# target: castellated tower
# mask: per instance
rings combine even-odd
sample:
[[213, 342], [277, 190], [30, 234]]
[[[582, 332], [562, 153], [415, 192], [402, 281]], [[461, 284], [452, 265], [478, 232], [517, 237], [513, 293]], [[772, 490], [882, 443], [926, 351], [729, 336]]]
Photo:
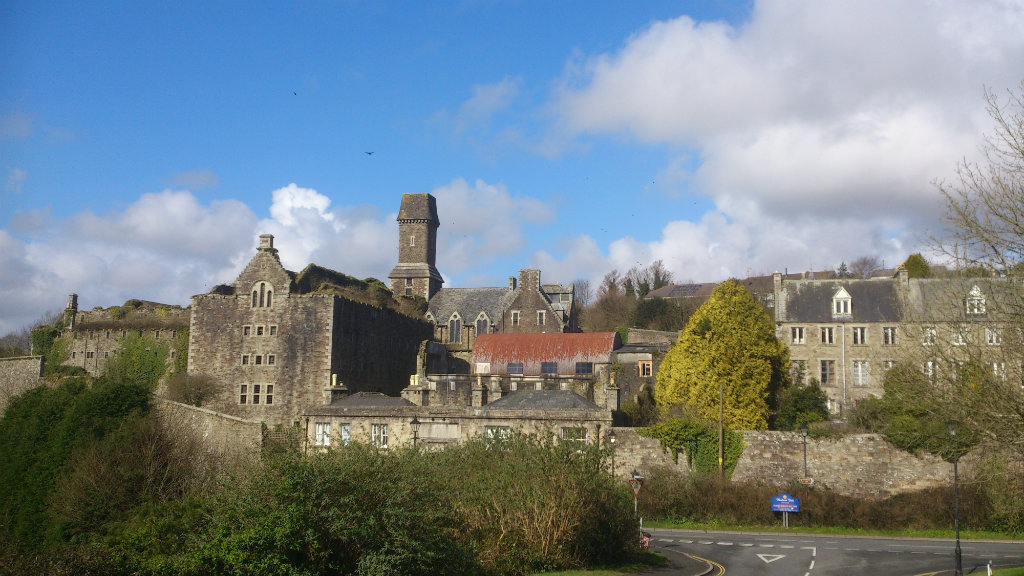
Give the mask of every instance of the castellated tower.
[[403, 194], [400, 211], [397, 220], [399, 224], [399, 252], [398, 265], [389, 273], [390, 287], [395, 296], [421, 296], [428, 300], [440, 289], [443, 281], [435, 266], [436, 258], [436, 240], [439, 223], [435, 197], [425, 193], [416, 194]]

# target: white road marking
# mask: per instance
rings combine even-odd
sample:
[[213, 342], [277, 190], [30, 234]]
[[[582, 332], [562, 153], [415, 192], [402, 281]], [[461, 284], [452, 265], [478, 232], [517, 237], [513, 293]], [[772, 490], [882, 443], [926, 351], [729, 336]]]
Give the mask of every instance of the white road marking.
[[758, 554], [757, 556], [763, 561], [767, 564], [771, 563], [785, 557], [785, 555], [778, 555]]

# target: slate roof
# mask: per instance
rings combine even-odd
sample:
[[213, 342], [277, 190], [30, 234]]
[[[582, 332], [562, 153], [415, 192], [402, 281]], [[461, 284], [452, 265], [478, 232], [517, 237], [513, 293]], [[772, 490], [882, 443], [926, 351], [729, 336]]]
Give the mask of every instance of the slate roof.
[[427, 220], [439, 225], [439, 219], [436, 204], [436, 200], [432, 195], [424, 193], [408, 193], [403, 195], [397, 220]]
[[797, 322], [820, 323], [831, 322], [835, 320], [832, 314], [832, 298], [843, 287], [851, 296], [851, 315], [843, 319], [854, 322], [900, 322], [898, 295], [895, 282], [889, 279], [843, 279], [841, 280], [822, 280], [788, 281], [783, 283], [781, 299], [784, 304], [778, 308], [776, 320], [782, 322]]
[[967, 319], [966, 302], [968, 295], [975, 286], [980, 290], [985, 302], [985, 314], [971, 316], [972, 320], [996, 320], [1002, 318], [1004, 310], [1019, 310], [1023, 296], [1019, 282], [1010, 278], [945, 278], [941, 279], [910, 279], [907, 291], [907, 319], [915, 321], [954, 321]]
[[481, 311], [486, 313], [491, 323], [498, 324], [501, 320], [503, 312], [511, 303], [514, 293], [512, 289], [505, 287], [499, 288], [442, 288], [431, 298], [427, 310], [437, 323], [447, 323], [453, 313], [458, 312], [464, 323], [473, 323]]
[[499, 399], [487, 404], [483, 408], [487, 410], [566, 410], [589, 411], [602, 410], [596, 404], [569, 390], [544, 390], [526, 389], [506, 395]]
[[708, 283], [692, 284], [672, 284], [659, 288], [648, 293], [645, 298], [659, 298], [676, 299], [698, 297], [707, 298], [713, 290], [717, 284], [713, 283]]
[[600, 333], [542, 333], [512, 334], [486, 334], [478, 336], [473, 345], [473, 361], [500, 364], [511, 362], [519, 362], [526, 363], [548, 361], [576, 362], [597, 361], [609, 361], [611, 354], [620, 343], [618, 334], [614, 332]]

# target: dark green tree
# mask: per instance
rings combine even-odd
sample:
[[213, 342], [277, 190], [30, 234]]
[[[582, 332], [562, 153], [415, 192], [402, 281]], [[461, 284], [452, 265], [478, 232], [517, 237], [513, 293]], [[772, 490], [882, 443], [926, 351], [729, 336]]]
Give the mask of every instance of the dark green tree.
[[932, 275], [931, 267], [927, 260], [919, 253], [914, 253], [907, 258], [903, 265], [907, 271], [910, 278], [930, 278]]
[[805, 423], [821, 422], [828, 419], [827, 396], [816, 379], [812, 379], [808, 384], [793, 383], [783, 388], [778, 397], [778, 411], [773, 422], [773, 428], [777, 430], [795, 430]]

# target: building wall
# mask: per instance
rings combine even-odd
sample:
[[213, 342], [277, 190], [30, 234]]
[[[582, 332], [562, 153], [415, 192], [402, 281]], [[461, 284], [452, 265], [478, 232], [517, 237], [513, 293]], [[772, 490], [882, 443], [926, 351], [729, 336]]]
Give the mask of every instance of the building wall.
[[42, 374], [44, 358], [39, 356], [0, 358], [0, 417], [13, 398], [27, 391], [43, 384]]
[[595, 366], [595, 374], [589, 377], [577, 376], [529, 376], [442, 374], [430, 374], [416, 380], [415, 384], [402, 391], [402, 397], [420, 406], [439, 407], [464, 407], [485, 405], [520, 390], [569, 390], [601, 407], [610, 411], [619, 408], [619, 391], [611, 385], [606, 365], [599, 368]]
[[76, 366], [85, 369], [90, 375], [97, 376], [102, 373], [108, 360], [120, 351], [123, 339], [129, 336], [139, 336], [154, 339], [167, 345], [169, 349], [167, 360], [169, 364], [174, 362], [177, 353], [174, 349], [174, 344], [179, 329], [186, 327], [188, 322], [187, 316], [178, 329], [177, 324], [160, 329], [148, 328], [135, 328], [129, 323], [102, 328], [90, 328], [89, 323], [80, 323], [75, 328], [66, 330], [61, 336], [69, 343], [68, 359], [62, 364], [69, 366]]
[[[508, 307], [503, 313], [501, 325], [504, 333], [522, 333], [563, 332], [561, 322], [541, 291], [539, 270], [521, 270], [519, 278], [517, 293]], [[540, 313], [544, 314], [543, 324], [539, 320]], [[518, 315], [518, 321], [513, 321], [515, 315]]]
[[257, 455], [261, 447], [262, 435], [262, 426], [260, 422], [240, 418], [206, 409], [175, 402], [160, 397], [152, 396], [152, 408], [160, 419], [172, 430], [176, 430], [184, 434], [191, 434], [200, 439], [204, 447], [213, 454], [227, 457], [234, 456]]

